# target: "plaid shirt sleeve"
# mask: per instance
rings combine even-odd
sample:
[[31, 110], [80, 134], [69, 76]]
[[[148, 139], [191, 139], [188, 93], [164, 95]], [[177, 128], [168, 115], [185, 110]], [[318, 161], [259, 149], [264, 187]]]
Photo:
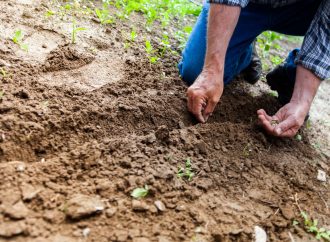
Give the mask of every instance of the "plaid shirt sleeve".
[[323, 0], [305, 36], [303, 44], [295, 62], [301, 65], [310, 70], [317, 76], [323, 80], [330, 78], [330, 0]]
[[207, 0], [208, 3], [215, 3], [228, 5], [235, 6], [239, 6], [243, 8], [246, 7], [249, 2], [249, 0]]

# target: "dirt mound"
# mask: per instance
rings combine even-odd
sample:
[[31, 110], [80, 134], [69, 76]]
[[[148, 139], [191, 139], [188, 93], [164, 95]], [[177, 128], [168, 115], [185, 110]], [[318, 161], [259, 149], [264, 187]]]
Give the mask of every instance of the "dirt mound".
[[[301, 227], [292, 225], [292, 221], [300, 217], [295, 201], [295, 194], [299, 199], [300, 207], [318, 218], [321, 224], [329, 224], [329, 184], [316, 180], [317, 170], [321, 169], [329, 173], [329, 160], [318, 155], [309, 144], [307, 131], [302, 141], [291, 139], [281, 140], [270, 137], [263, 133], [256, 124], [256, 110], [262, 107], [273, 113], [278, 105], [274, 97], [264, 94], [255, 98], [243, 88], [244, 84], [238, 80], [226, 89], [222, 100], [208, 124], [197, 124], [186, 108], [185, 86], [178, 76], [176, 64], [180, 57], [169, 55], [154, 65], [150, 64], [144, 50], [135, 45], [128, 49], [122, 49], [118, 31], [127, 30], [124, 25], [112, 29], [112, 35], [104, 36], [102, 42], [115, 43], [99, 49], [96, 54], [86, 47], [60, 44], [50, 52], [41, 64], [17, 59], [7, 53], [2, 53], [1, 57], [8, 76], [2, 77], [0, 90], [4, 90], [0, 106], [0, 241], [141, 241], [251, 241], [254, 236], [254, 227], [258, 225], [265, 229], [271, 241], [290, 241], [290, 236], [294, 236], [298, 241], [312, 239]], [[149, 186], [148, 197], [136, 201], [130, 195], [132, 189]], [[188, 157], [191, 161], [192, 181], [178, 177], [180, 168], [186, 169], [185, 164]], [[88, 37], [81, 37], [97, 49], [100, 41], [93, 41]], [[11, 13], [4, 1], [0, 3], [2, 11]], [[0, 13], [0, 19], [7, 19], [7, 15]], [[95, 23], [87, 22], [92, 30]]]

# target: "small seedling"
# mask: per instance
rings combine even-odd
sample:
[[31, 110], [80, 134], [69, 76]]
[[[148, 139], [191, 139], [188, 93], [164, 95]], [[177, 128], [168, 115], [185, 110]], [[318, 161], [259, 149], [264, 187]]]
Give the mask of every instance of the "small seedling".
[[107, 3], [104, 3], [103, 8], [101, 9], [96, 8], [95, 11], [96, 16], [97, 16], [101, 23], [101, 24], [105, 25], [106, 24], [110, 24], [114, 22], [113, 18], [109, 16], [111, 15], [110, 14], [109, 12]]
[[136, 39], [137, 35], [136, 31], [132, 30], [130, 34], [130, 39], [133, 43]]
[[1, 90], [0, 93], [0, 100], [2, 100], [5, 92], [3, 91], [5, 90]]
[[330, 230], [326, 230], [325, 228], [319, 228], [318, 225], [318, 220], [316, 219], [310, 219], [307, 213], [303, 212], [301, 212], [301, 216], [302, 216], [304, 220], [305, 230], [306, 228], [307, 232], [312, 233], [316, 236], [315, 237], [317, 240], [324, 239], [328, 241], [330, 241]]
[[45, 17], [50, 17], [56, 14], [55, 13], [55, 12], [51, 10], [47, 10], [45, 14]]
[[155, 51], [150, 41], [148, 40], [146, 40], [145, 45], [145, 49], [147, 53], [150, 63], [153, 64], [157, 62], [158, 58], [155, 54], [154, 56], [155, 52]]
[[180, 178], [185, 178], [189, 181], [191, 181], [194, 175], [194, 172], [192, 170], [190, 157], [189, 159], [188, 157], [185, 163], [185, 168], [181, 167], [178, 168], [177, 176]]
[[16, 30], [18, 31], [15, 31], [13, 38], [12, 36], [12, 40], [15, 44], [19, 45], [20, 48], [25, 51], [28, 51], [28, 45], [23, 43], [24, 34], [23, 33], [21, 30]]
[[278, 93], [279, 92], [270, 90], [269, 93], [269, 95], [274, 97], [278, 97]]
[[149, 189], [147, 185], [146, 184], [144, 188], [136, 188], [131, 192], [131, 196], [137, 199], [140, 198], [146, 197], [148, 195]]
[[1, 68], [0, 69], [0, 73], [4, 79], [5, 78], [7, 77], [7, 73], [5, 69]]
[[72, 25], [72, 44], [75, 44], [76, 42], [76, 40], [77, 32], [82, 31], [88, 30], [86, 29], [88, 28], [81, 27], [77, 27], [76, 22], [77, 21], [73, 20]]
[[296, 140], [298, 141], [302, 141], [302, 136], [299, 134], [298, 133], [295, 137]]

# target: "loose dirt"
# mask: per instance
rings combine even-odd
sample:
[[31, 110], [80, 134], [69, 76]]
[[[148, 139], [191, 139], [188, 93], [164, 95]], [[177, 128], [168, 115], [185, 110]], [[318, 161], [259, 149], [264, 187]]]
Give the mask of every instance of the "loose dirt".
[[[253, 241], [255, 226], [263, 228], [267, 233], [270, 241], [302, 241], [312, 241], [313, 237], [305, 232], [302, 225], [292, 226], [293, 220], [301, 221], [294, 197], [298, 198], [300, 207], [314, 217], [324, 226], [329, 226], [330, 183], [316, 180], [319, 168], [330, 175], [329, 157], [316, 151], [309, 140], [310, 133], [309, 129], [302, 130], [302, 142], [295, 139], [278, 139], [267, 136], [256, 124], [256, 109], [263, 108], [272, 113], [278, 108], [277, 100], [265, 92], [253, 96], [244, 83], [238, 80], [226, 88], [223, 98], [207, 124], [197, 124], [186, 108], [185, 85], [179, 77], [176, 65], [180, 57], [167, 55], [155, 65], [150, 64], [143, 48], [144, 39], [141, 35], [130, 48], [123, 48], [124, 39], [121, 31], [129, 32], [132, 20], [138, 25], [143, 20], [138, 15], [124, 23], [119, 22], [106, 28], [92, 21], [82, 19], [79, 24], [89, 29], [78, 34], [78, 45], [68, 44], [70, 34], [64, 31], [67, 24], [43, 17], [48, 2], [1, 0], [0, 65], [6, 72], [6, 77], [2, 77], [0, 90], [4, 90], [0, 106], [0, 241], [72, 242], [77, 241], [132, 241], [137, 242], [160, 241]], [[16, 29], [22, 29], [30, 49], [27, 54], [9, 39]], [[191, 159], [194, 176], [190, 182], [176, 176], [179, 168], [183, 167], [187, 158]], [[132, 189], [148, 185], [150, 190], [146, 199], [134, 200], [130, 195]]]

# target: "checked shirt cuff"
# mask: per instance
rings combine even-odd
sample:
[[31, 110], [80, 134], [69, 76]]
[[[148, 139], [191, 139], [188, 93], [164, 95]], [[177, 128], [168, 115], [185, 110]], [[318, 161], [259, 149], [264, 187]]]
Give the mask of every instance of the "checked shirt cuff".
[[233, 6], [239, 6], [243, 8], [246, 7], [249, 2], [249, 0], [207, 0], [208, 3], [212, 3], [223, 4]]

